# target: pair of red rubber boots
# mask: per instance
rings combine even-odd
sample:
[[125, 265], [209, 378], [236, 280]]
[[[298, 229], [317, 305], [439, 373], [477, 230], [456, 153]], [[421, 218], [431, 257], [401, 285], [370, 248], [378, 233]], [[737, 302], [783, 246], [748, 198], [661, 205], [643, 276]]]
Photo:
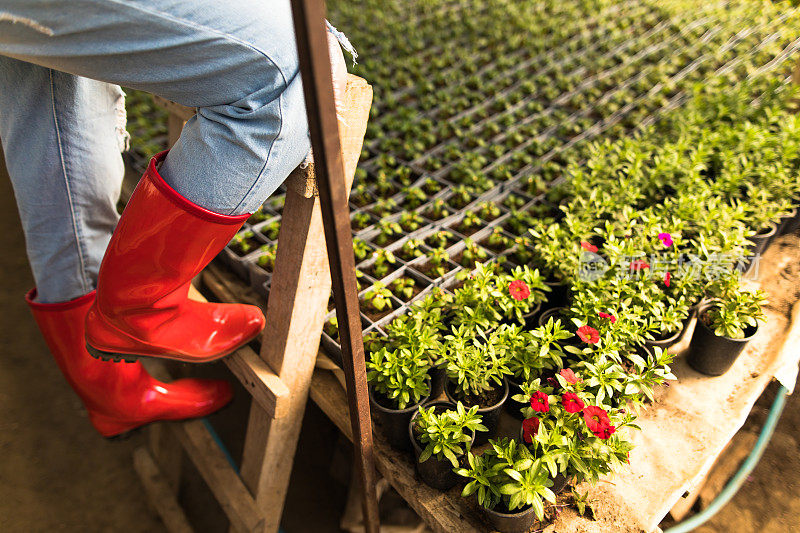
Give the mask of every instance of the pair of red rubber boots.
[[138, 360], [143, 357], [164, 358], [196, 363], [213, 361], [227, 355], [257, 336], [264, 326], [264, 315], [256, 306], [198, 302], [188, 298], [189, 287], [192, 280], [232, 238], [247, 218], [248, 214], [233, 216], [221, 215], [197, 206], [174, 191], [159, 175], [157, 165], [167, 156], [165, 151], [153, 158], [130, 200], [113, 234], [100, 268], [97, 291], [68, 302], [52, 304], [37, 303], [35, 288], [26, 297], [38, 325], [55, 359], [68, 381], [84, 402], [93, 425], [104, 437], [116, 436], [153, 421], [201, 417], [216, 411], [232, 399], [232, 390], [229, 382], [216, 380], [183, 379], [163, 384], [150, 376]]

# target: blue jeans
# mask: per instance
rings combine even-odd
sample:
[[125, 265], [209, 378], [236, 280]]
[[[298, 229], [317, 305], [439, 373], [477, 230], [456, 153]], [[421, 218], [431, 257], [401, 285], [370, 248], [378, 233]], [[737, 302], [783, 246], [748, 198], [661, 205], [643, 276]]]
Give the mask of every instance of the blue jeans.
[[118, 218], [115, 209], [124, 170], [120, 154], [126, 140], [122, 85], [156, 94], [184, 105], [198, 108], [197, 114], [189, 120], [161, 168], [162, 176], [175, 190], [198, 205], [224, 215], [253, 212], [306, 156], [310, 146], [289, 0], [71, 0], [63, 3], [44, 0], [0, 0], [0, 135], [25, 234], [29, 258], [42, 304], [69, 300], [94, 289], [101, 259]]

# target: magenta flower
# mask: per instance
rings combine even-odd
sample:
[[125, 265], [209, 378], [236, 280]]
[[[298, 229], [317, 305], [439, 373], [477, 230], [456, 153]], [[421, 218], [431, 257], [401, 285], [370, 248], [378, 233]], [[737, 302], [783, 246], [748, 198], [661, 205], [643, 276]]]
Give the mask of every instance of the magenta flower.
[[673, 241], [670, 233], [667, 233], [663, 232], [658, 234], [659, 239], [665, 247], [670, 247], [673, 245]]

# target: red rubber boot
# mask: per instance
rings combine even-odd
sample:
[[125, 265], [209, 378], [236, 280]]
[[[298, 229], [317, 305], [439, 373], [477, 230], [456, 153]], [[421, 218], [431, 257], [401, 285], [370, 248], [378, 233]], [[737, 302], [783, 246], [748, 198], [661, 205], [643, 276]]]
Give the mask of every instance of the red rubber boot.
[[179, 420], [205, 416], [216, 411], [230, 402], [232, 395], [231, 385], [224, 380], [182, 379], [169, 383], [163, 383], [151, 377], [139, 362], [118, 364], [97, 360], [88, 354], [85, 347], [84, 324], [86, 314], [95, 299], [94, 292], [64, 303], [44, 304], [35, 302], [36, 290], [32, 289], [26, 296], [26, 300], [52, 354], [66, 379], [85, 404], [91, 423], [104, 438], [116, 436], [151, 422], [162, 420]]
[[132, 361], [139, 357], [158, 357], [194, 363], [208, 362], [225, 356], [256, 337], [266, 324], [263, 314], [256, 305], [203, 303], [188, 299], [189, 282], [224, 248], [250, 215], [227, 216], [215, 213], [198, 206], [178, 194], [159, 175], [156, 165], [166, 157], [165, 151], [153, 158], [132, 196], [114, 232], [100, 267], [96, 300], [86, 317], [86, 342], [90, 354], [101, 359]]

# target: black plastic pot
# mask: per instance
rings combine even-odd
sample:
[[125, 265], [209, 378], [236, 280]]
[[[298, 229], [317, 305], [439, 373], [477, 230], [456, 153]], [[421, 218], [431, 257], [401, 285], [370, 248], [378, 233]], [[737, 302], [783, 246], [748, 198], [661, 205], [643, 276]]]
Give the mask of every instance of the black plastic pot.
[[[505, 378], [503, 381], [502, 397], [495, 405], [481, 408], [477, 411], [482, 418], [482, 424], [487, 428], [487, 432], [478, 432], [473, 443], [477, 446], [485, 443], [496, 435], [499, 421], [504, 406], [509, 396], [509, 386]], [[452, 381], [447, 381], [445, 385], [445, 393], [449, 401], [455, 403], [460, 400], [456, 397], [453, 390], [454, 385]]]
[[682, 324], [681, 328], [673, 334], [665, 338], [659, 338], [652, 340], [646, 340], [644, 345], [648, 348], [659, 347], [665, 350], [681, 341], [686, 330], [692, 318], [695, 311], [694, 307], [690, 309], [689, 314]]
[[776, 225], [772, 223], [767, 231], [761, 231], [748, 239], [753, 242], [753, 246], [751, 248], [753, 255], [758, 255], [764, 253], [769, 243], [776, 233], [777, 229]]
[[787, 220], [785, 220], [781, 229], [781, 234], [787, 234], [795, 232], [800, 226], [800, 208], [795, 208], [793, 217]]
[[541, 304], [541, 310], [544, 311], [550, 309], [567, 306], [569, 298], [569, 285], [563, 282], [549, 281], [545, 281], [545, 283], [551, 290], [548, 294], [546, 292], [547, 300]]
[[[418, 410], [412, 417], [409, 423], [408, 428], [409, 439], [412, 445], [416, 461], [415, 462], [417, 474], [428, 485], [439, 490], [445, 491], [450, 489], [463, 479], [454, 472], [452, 463], [446, 459], [442, 460], [432, 456], [422, 463], [418, 462], [423, 450], [416, 438], [413, 430], [415, 421], [418, 415]], [[457, 408], [454, 403], [447, 401], [436, 401], [425, 405], [426, 408], [433, 407], [440, 407], [444, 410]], [[475, 439], [475, 435], [473, 432], [471, 444]]]
[[522, 383], [513, 376], [509, 376], [506, 378], [509, 388], [509, 397], [505, 404], [505, 411], [515, 418], [521, 420], [524, 418], [521, 412], [521, 408], [523, 405], [513, 400], [514, 396], [522, 393], [521, 385]]
[[794, 208], [791, 212], [779, 218], [777, 225], [777, 235], [783, 235], [787, 233], [791, 233], [796, 227], [796, 222], [798, 215], [798, 208]]
[[408, 425], [412, 417], [419, 407], [429, 400], [430, 394], [414, 405], [401, 410], [390, 409], [381, 405], [376, 401], [373, 389], [370, 386], [369, 391], [370, 406], [373, 414], [380, 423], [387, 440], [392, 447], [402, 450], [411, 450], [411, 444], [408, 437]]
[[495, 530], [501, 533], [528, 533], [534, 526], [538, 522], [532, 506], [517, 512], [513, 512], [505, 513], [494, 510], [482, 508], [489, 522]]
[[444, 385], [447, 378], [446, 373], [446, 361], [442, 360], [442, 361], [431, 367], [427, 374], [430, 376], [430, 382], [431, 388], [430, 399], [435, 399], [441, 396], [444, 391]]
[[735, 339], [716, 335], [703, 320], [703, 313], [710, 308], [713, 303], [707, 303], [699, 309], [697, 322], [690, 345], [687, 362], [694, 370], [709, 376], [719, 376], [728, 371], [744, 348], [757, 332], [758, 327], [752, 327], [745, 330], [745, 337], [741, 339]]

